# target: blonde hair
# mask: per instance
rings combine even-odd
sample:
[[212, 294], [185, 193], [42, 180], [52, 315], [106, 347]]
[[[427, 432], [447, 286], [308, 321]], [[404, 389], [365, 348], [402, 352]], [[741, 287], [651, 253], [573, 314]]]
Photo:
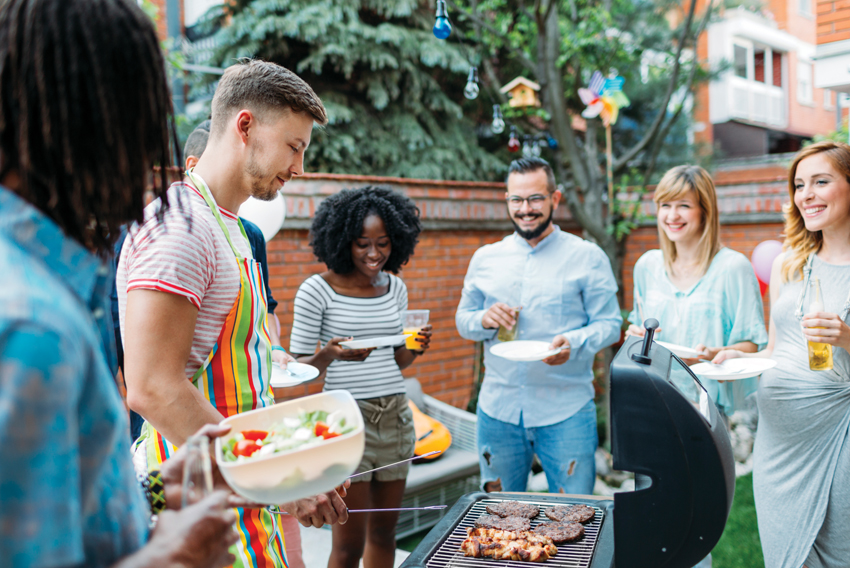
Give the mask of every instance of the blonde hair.
[[782, 282], [786, 283], [794, 279], [802, 279], [802, 269], [809, 255], [820, 251], [823, 241], [823, 236], [821, 231], [812, 232], [807, 230], [802, 216], [794, 201], [796, 190], [795, 186], [796, 170], [801, 161], [814, 155], [822, 153], [839, 174], [844, 176], [850, 184], [850, 146], [844, 143], [831, 141], [823, 141], [809, 146], [797, 153], [789, 168], [788, 183], [790, 202], [783, 206], [785, 224], [783, 249], [786, 253], [782, 262], [781, 272]]
[[[721, 246], [719, 238], [719, 216], [715, 186], [708, 172], [701, 167], [693, 165], [681, 165], [667, 171], [658, 184], [655, 190], [653, 199], [658, 208], [663, 203], [679, 199], [691, 190], [695, 195], [702, 214], [703, 230], [698, 247], [698, 264], [700, 275], [704, 275]], [[676, 245], [668, 237], [658, 221], [659, 240], [668, 274], [674, 275], [673, 264], [677, 257]]]

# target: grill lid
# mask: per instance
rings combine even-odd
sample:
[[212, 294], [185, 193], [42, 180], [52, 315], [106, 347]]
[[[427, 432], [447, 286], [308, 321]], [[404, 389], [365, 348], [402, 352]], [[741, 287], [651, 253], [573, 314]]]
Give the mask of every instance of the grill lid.
[[640, 338], [631, 338], [612, 361], [610, 379], [611, 425], [613, 464], [615, 469], [636, 472], [636, 491], [616, 494], [614, 520], [616, 565], [620, 568], [685, 568], [695, 565], [711, 551], [721, 536], [731, 507], [735, 484], [734, 461], [729, 437], [719, 412], [699, 381], [681, 361], [666, 349], [656, 344], [643, 349]]

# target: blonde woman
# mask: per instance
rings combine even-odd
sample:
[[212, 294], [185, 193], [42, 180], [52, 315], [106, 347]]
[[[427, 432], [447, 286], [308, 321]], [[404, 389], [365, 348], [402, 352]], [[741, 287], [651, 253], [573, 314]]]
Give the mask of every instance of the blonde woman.
[[[783, 253], [774, 261], [770, 281], [771, 311], [768, 348], [758, 353], [747, 354], [734, 350], [721, 351], [714, 362], [742, 356], [773, 358], [778, 364], [761, 376], [758, 387], [759, 423], [754, 452], [754, 494], [765, 564], [768, 568], [834, 568], [850, 566], [850, 452], [847, 435], [850, 427], [850, 327], [846, 324], [850, 300], [850, 145], [823, 141], [803, 149], [793, 160], [789, 173], [790, 202], [785, 207], [785, 239]], [[833, 369], [817, 371], [809, 369], [807, 340], [833, 345]], [[823, 312], [809, 313], [810, 292], [805, 283], [816, 277], [821, 281]]]
[[[715, 187], [708, 173], [700, 166], [682, 165], [667, 171], [655, 189], [654, 200], [657, 206], [657, 220], [660, 248], [646, 252], [637, 262], [633, 271], [635, 307], [629, 317], [631, 324], [627, 333], [631, 335], [643, 335], [641, 317], [658, 319], [661, 329], [660, 340], [697, 349], [702, 355], [684, 361], [691, 365], [701, 358], [710, 359], [726, 346], [745, 352], [754, 352], [767, 341], [762, 302], [756, 277], [750, 262], [744, 255], [722, 246], [719, 239], [719, 217]], [[749, 394], [755, 391], [757, 384], [755, 378], [724, 383], [708, 380], [702, 382], [720, 409], [728, 415]]]

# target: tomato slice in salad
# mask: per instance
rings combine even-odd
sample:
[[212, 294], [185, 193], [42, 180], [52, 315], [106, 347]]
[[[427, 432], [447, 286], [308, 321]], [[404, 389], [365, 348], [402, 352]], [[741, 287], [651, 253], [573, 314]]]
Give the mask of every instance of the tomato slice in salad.
[[317, 421], [315, 425], [314, 432], [315, 436], [324, 438], [329, 431], [329, 425], [321, 421]]
[[268, 436], [268, 432], [259, 430], [248, 430], [241, 432], [244, 439], [257, 441], [264, 440]]
[[236, 456], [250, 456], [262, 447], [253, 440], [241, 440], [237, 442], [233, 450], [233, 454]]

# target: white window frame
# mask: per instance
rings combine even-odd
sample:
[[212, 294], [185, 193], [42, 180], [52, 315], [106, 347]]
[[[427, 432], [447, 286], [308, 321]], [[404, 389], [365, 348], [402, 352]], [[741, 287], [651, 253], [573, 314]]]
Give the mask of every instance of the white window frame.
[[813, 0], [797, 0], [797, 6], [799, 14], [808, 18], [813, 18], [812, 4]]
[[834, 96], [836, 93], [830, 89], [826, 88], [823, 91], [823, 108], [826, 110], [835, 110], [835, 103]]
[[814, 106], [813, 81], [813, 66], [811, 62], [805, 61], [797, 61], [797, 102], [809, 106]]

